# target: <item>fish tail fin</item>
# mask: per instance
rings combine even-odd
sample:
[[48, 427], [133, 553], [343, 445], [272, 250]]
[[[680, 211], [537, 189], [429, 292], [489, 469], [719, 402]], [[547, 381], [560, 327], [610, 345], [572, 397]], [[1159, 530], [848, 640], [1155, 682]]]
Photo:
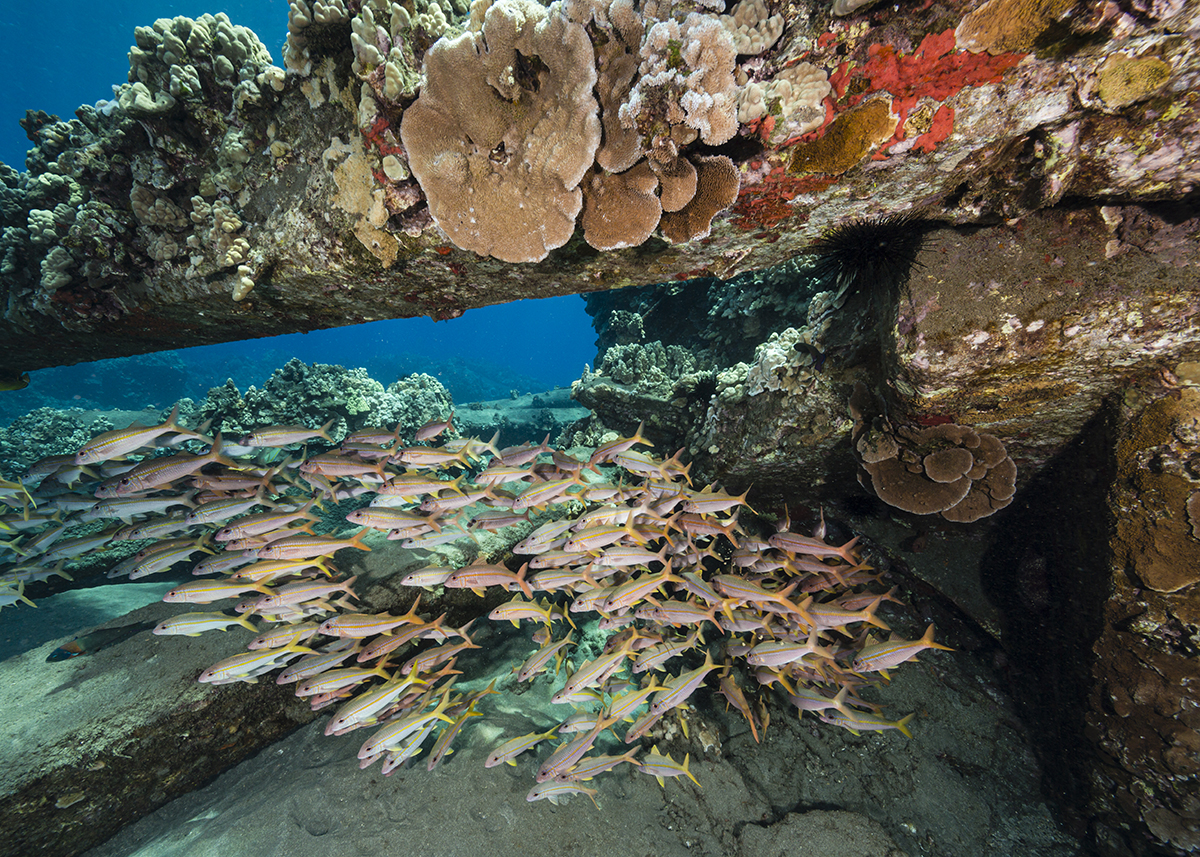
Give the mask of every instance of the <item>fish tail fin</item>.
[[316, 431], [316, 436], [324, 439], [331, 444], [335, 443], [329, 433], [329, 429], [333, 426], [337, 419], [335, 416], [329, 420], [320, 428]]
[[231, 469], [239, 469], [244, 466], [225, 456], [221, 453], [222, 443], [222, 437], [219, 431], [214, 438], [209, 451], [206, 456], [211, 463], [220, 464]]
[[859, 540], [859, 536], [856, 536], [848, 542], [838, 548], [836, 553], [844, 560], [852, 565], [856, 564], [858, 560], [857, 554], [854, 553], [853, 549]]
[[32, 607], [37, 607], [37, 604], [24, 595], [25, 584], [24, 581], [18, 581], [16, 593], [19, 599]]
[[831, 701], [834, 707], [845, 716], [850, 717], [852, 712], [846, 701], [849, 693], [849, 685], [845, 685], [841, 689]]
[[473, 619], [457, 630], [457, 631], [467, 643], [467, 648], [482, 648], [477, 644], [475, 644], [467, 632], [476, 620]]
[[452, 480], [445, 483], [445, 487], [456, 492], [461, 496], [465, 493], [461, 485], [462, 481], [468, 475], [464, 473]]
[[368, 552], [373, 550], [362, 541], [371, 530], [370, 528], [362, 528], [355, 536], [351, 538], [349, 546], [357, 548]]
[[628, 439], [636, 443], [640, 443], [653, 448], [654, 444], [645, 438], [642, 433], [644, 426], [644, 420], [639, 423], [639, 424], [633, 435]]
[[915, 711], [895, 722], [895, 728], [910, 739], [913, 737], [908, 725], [915, 716]]
[[170, 414], [167, 418], [160, 426], [165, 429], [169, 428], [177, 431], [181, 429], [178, 423], [178, 418], [180, 406], [180, 402], [176, 402]]
[[[882, 598], [878, 598], [863, 611], [864, 616], [863, 621], [882, 629], [890, 631], [890, 627], [882, 620], [875, 616], [875, 612], [878, 608]], [[932, 630], [932, 624], [929, 629]]]
[[516, 582], [525, 596], [531, 600], [534, 598], [532, 589], [526, 578], [529, 567], [529, 562], [527, 561], [520, 568], [516, 575]]
[[500, 437], [500, 431], [498, 428], [489, 441], [479, 448], [479, 452], [490, 451], [496, 459], [500, 459], [500, 451], [497, 445]]
[[685, 759], [682, 765], [682, 772], [693, 781], [697, 786], [702, 788], [701, 785], [689, 769], [690, 757], [690, 753], [685, 753]]
[[[931, 622], [927, 628], [925, 633], [919, 641], [923, 645], [928, 648], [938, 649], [948, 651], [955, 651], [952, 647], [937, 643], [933, 640], [934, 626]], [[879, 598], [882, 600], [883, 596]]]
[[752, 488], [752, 483], [743, 493], [738, 499], [740, 500], [740, 504], [744, 506], [757, 516], [758, 512], [747, 502], [747, 498]]
[[[418, 593], [411, 608], [403, 617], [412, 622], [417, 622], [421, 621], [417, 611], [418, 611], [423, 593]], [[432, 623], [433, 626], [437, 626], [441, 619], [440, 617], [436, 622]]]

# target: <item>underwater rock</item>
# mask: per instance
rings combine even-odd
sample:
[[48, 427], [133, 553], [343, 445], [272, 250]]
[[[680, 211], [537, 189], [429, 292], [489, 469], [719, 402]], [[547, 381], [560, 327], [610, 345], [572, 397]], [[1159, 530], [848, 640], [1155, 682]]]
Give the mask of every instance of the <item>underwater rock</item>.
[[713, 386], [713, 371], [698, 364], [696, 357], [684, 347], [656, 342], [645, 344], [614, 345], [608, 349], [596, 371], [585, 371], [582, 378], [572, 384], [572, 396], [610, 425], [630, 430], [642, 422], [648, 434], [660, 448], [674, 450], [682, 445], [689, 430], [703, 415], [705, 404]]
[[[843, 496], [847, 490], [840, 477], [854, 471], [848, 404], [855, 382], [862, 381], [894, 423], [925, 427], [952, 422], [997, 437], [1017, 467], [1017, 490], [1068, 445], [1108, 398], [1131, 380], [1156, 373], [1163, 361], [1177, 361], [1195, 351], [1200, 295], [1189, 272], [1200, 251], [1196, 230], [1147, 226], [1169, 219], [1178, 224], [1179, 212], [1130, 206], [1114, 209], [1049, 210], [1028, 216], [1021, 223], [970, 230], [942, 227], [926, 232], [908, 279], [895, 288], [853, 291], [839, 298], [811, 273], [820, 266], [802, 256], [790, 264], [787, 280], [795, 284], [791, 314], [776, 316], [765, 338], [761, 326], [709, 323], [725, 337], [718, 347], [692, 331], [690, 320], [672, 329], [676, 343], [716, 367], [715, 386], [702, 419], [687, 426], [684, 437], [703, 479], [720, 478], [729, 489], [791, 490], [802, 503], [811, 500], [815, 485], [834, 484]], [[664, 319], [725, 315], [750, 323], [756, 315], [740, 315], [722, 288], [700, 292], [698, 284], [638, 295], [628, 305], [651, 340]], [[591, 405], [603, 421], [631, 429], [639, 417], [620, 398], [594, 396]], [[780, 283], [767, 277], [760, 295], [750, 277], [742, 279], [742, 306], [778, 306]], [[589, 298], [601, 331], [616, 316], [607, 294]], [[728, 354], [748, 354], [732, 365]]]
[[816, 811], [788, 813], [783, 819], [765, 827], [748, 825], [740, 836], [739, 857], [763, 857], [767, 855], [797, 853], [798, 847], [828, 857], [898, 857], [902, 852], [880, 824], [864, 815], [843, 811]]
[[564, 429], [589, 415], [587, 410], [572, 401], [570, 389], [557, 389], [535, 394], [527, 394], [503, 400], [471, 402], [455, 411], [454, 424], [460, 435], [489, 438], [496, 432], [500, 433], [497, 445], [503, 447], [529, 442], [539, 443], [547, 434], [553, 442]]
[[921, 577], [948, 594], [1000, 643], [993, 660], [1006, 675], [1040, 758], [1044, 792], [1058, 795], [1066, 829], [1090, 842], [1087, 854], [1194, 854], [1200, 720], [1195, 717], [1200, 616], [1195, 579], [1200, 544], [1188, 533], [1186, 502], [1199, 481], [1193, 471], [1200, 394], [1170, 371], [1134, 379], [1109, 396], [1071, 442], [1028, 479], [1010, 507], [974, 527], [981, 561], [972, 593], [953, 569], [923, 573]]
[[[5, 810], [0, 816], [3, 854], [74, 855], [105, 840], [124, 825], [168, 801], [203, 786], [234, 760], [253, 754], [315, 716], [290, 691], [271, 682], [242, 686], [217, 695], [193, 678], [215, 659], [234, 654], [251, 635], [239, 628], [229, 634], [210, 635], [184, 647], [146, 632], [97, 652], [47, 664], [46, 659], [61, 639], [5, 661], [5, 682], [9, 692], [39, 703], [25, 708], [20, 720], [9, 718], [7, 737], [17, 752], [6, 752], [0, 789]], [[178, 612], [171, 604], [155, 603], [99, 627], [145, 621], [154, 624]], [[59, 633], [87, 632], [90, 622]], [[181, 764], [181, 741], [188, 747], [186, 763]]]
[[[620, 125], [664, 172], [705, 144], [736, 166], [737, 199], [714, 219], [708, 238], [673, 245], [653, 237], [636, 248], [594, 253], [577, 233], [542, 262], [507, 264], [448, 245], [436, 226], [399, 136], [401, 115], [422, 101], [416, 69], [436, 38], [462, 38], [485, 26], [461, 10], [390, 13], [342, 3], [292, 3], [285, 74], [254, 35], [223, 15], [165, 19], [136, 31], [129, 81], [110, 100], [82, 108], [69, 120], [30, 110], [22, 123], [33, 144], [24, 172], [0, 168], [0, 269], [5, 278], [0, 358], [17, 372], [53, 365], [393, 317], [455, 317], [470, 308], [518, 299], [698, 277], [727, 278], [788, 260], [834, 223], [909, 210], [929, 219], [965, 225], [1017, 220], [1068, 198], [1086, 204], [1182, 199], [1198, 180], [1200, 101], [1192, 84], [1200, 59], [1193, 40], [1166, 37], [1196, 27], [1194, 10], [1168, 3], [1137, 16], [1114, 12], [1075, 15], [1049, 31], [1056, 41], [1035, 55], [1041, 29], [985, 38], [1004, 16], [980, 7], [960, 34], [927, 9], [909, 6], [841, 19], [822, 11], [750, 27], [751, 7], [723, 17], [699, 11], [680, 25], [618, 3], [555, 7], [544, 14], [585, 19], [596, 42], [627, 46], [606, 77], [603, 100]], [[779, 92], [797, 88], [784, 71], [802, 56], [818, 85], [800, 108]], [[542, 68], [533, 64], [504, 86], [536, 93]], [[814, 130], [818, 148], [775, 131], [810, 127], [823, 113], [828, 121]], [[756, 109], [737, 119], [741, 90], [757, 92]], [[757, 55], [733, 55], [745, 38]]]
[[1138, 839], [1149, 839], [1162, 854], [1193, 854], [1200, 846], [1197, 804], [1200, 794], [1200, 608], [1200, 543], [1189, 531], [1185, 506], [1200, 484], [1193, 461], [1200, 444], [1200, 387], [1175, 385], [1170, 377], [1128, 392], [1121, 404], [1115, 475], [1109, 501], [1116, 527], [1112, 536], [1109, 589], [1101, 614], [1103, 625], [1095, 645], [1086, 712], [1087, 736], [1093, 747], [1088, 762], [1093, 785], [1088, 806], [1110, 830], [1132, 821]]

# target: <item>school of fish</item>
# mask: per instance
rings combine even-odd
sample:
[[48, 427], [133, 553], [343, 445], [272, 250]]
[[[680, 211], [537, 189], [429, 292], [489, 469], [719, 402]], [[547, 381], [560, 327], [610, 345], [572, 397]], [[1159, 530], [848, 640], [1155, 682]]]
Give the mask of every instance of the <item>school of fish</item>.
[[[198, 679], [215, 685], [255, 679], [275, 671], [316, 709], [333, 708], [326, 735], [370, 729], [358, 754], [362, 768], [380, 761], [385, 775], [423, 752], [432, 771], [495, 689], [457, 693], [457, 657], [473, 647], [471, 624], [455, 629], [420, 614], [420, 596], [405, 615], [354, 612], [354, 578], [340, 576], [331, 559], [341, 549], [370, 551], [367, 535], [376, 532], [416, 550], [473, 538], [482, 530], [510, 535], [511, 549], [495, 564], [479, 560], [459, 568], [432, 565], [406, 574], [400, 583], [436, 593], [440, 587], [513, 592], [487, 619], [531, 626], [532, 651], [507, 682], [548, 681], [565, 713], [559, 726], [506, 740], [486, 758], [491, 768], [561, 737], [537, 766], [529, 801], [598, 793], [584, 783], [624, 763], [657, 778], [694, 777], [688, 765], [658, 751], [602, 755], [591, 752], [604, 731], [634, 744], [702, 687], [711, 685], [742, 715], [757, 742], [769, 721], [768, 697], [776, 686], [796, 710], [849, 730], [897, 730], [909, 737], [912, 713], [893, 722], [857, 694], [924, 650], [949, 648], [933, 641], [932, 625], [920, 639], [875, 638], [888, 627], [876, 614], [881, 602], [894, 599], [850, 543], [828, 545], [822, 524], [812, 536], [792, 531], [785, 515], [773, 533], [757, 536], [745, 497], [691, 485], [688, 465], [637, 449], [650, 446], [639, 430], [578, 459], [543, 442], [504, 449], [472, 438], [455, 438], [451, 418], [418, 427], [407, 445], [399, 429], [360, 429], [336, 445], [325, 427], [273, 426], [253, 431], [232, 444], [180, 425], [177, 408], [164, 423], [101, 433], [74, 453], [38, 461], [17, 482], [1, 481], [3, 549], [16, 557], [0, 572], [0, 606], [25, 602], [24, 583], [64, 571], [65, 563], [131, 538], [147, 545], [112, 567], [107, 576], [135, 579], [167, 571], [204, 553], [192, 570], [197, 579], [171, 588], [163, 601], [202, 606], [158, 624], [156, 635], [192, 635], [238, 625], [256, 633], [245, 652], [211, 665]], [[313, 509], [355, 505], [344, 517], [354, 536], [315, 531], [325, 521]], [[602, 650], [586, 661], [571, 656], [583, 638], [580, 628], [606, 636]], [[71, 536], [78, 524], [112, 520], [102, 531]], [[201, 453], [172, 451], [185, 443], [206, 449]], [[317, 443], [329, 451], [307, 454]]]

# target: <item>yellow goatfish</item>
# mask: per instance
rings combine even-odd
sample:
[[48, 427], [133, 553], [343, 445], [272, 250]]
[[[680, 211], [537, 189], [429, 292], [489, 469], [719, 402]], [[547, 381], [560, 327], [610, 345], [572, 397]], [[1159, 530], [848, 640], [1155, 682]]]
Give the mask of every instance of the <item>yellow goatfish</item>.
[[304, 426], [296, 425], [274, 426], [257, 429], [243, 436], [240, 441], [240, 445], [251, 447], [282, 447], [300, 443], [319, 437], [331, 444], [335, 443], [328, 432], [336, 421], [335, 417], [318, 429], [310, 429]]
[[189, 430], [177, 423], [179, 407], [177, 403], [167, 420], [162, 424], [151, 427], [145, 427], [135, 422], [126, 428], [102, 433], [95, 437], [78, 450], [74, 457], [74, 464], [83, 465], [106, 461], [119, 457], [145, 446], [151, 445], [157, 438], [169, 433], [176, 433], [202, 440], [207, 440], [203, 436]]

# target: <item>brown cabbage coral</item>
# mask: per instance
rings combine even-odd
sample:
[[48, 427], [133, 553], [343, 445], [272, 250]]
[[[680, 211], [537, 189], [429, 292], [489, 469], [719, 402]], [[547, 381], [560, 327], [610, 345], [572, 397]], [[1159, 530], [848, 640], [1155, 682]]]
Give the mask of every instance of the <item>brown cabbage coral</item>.
[[599, 170], [591, 171], [583, 183], [584, 204], [581, 222], [586, 242], [595, 249], [608, 250], [639, 245], [649, 237], [658, 224], [662, 209], [656, 192], [659, 182], [646, 160], [621, 174], [609, 174]]
[[570, 239], [582, 204], [580, 182], [593, 161], [601, 137], [597, 103], [591, 92], [596, 82], [594, 51], [583, 26], [568, 20], [557, 3], [547, 9], [530, 0], [499, 0], [487, 10], [481, 30], [438, 41], [425, 55], [426, 82], [417, 101], [404, 114], [400, 131], [412, 172], [427, 197], [431, 216], [457, 246], [510, 262], [538, 261]]
[[676, 157], [662, 162], [656, 159], [649, 162], [650, 167], [658, 177], [661, 186], [660, 199], [662, 210], [668, 212], [678, 211], [694, 198], [697, 189], [698, 175], [696, 168], [686, 158]]
[[681, 243], [709, 236], [712, 221], [716, 214], [732, 205], [737, 198], [740, 182], [740, 173], [728, 156], [696, 156], [692, 158], [697, 172], [696, 194], [678, 211], [664, 213], [659, 224], [662, 234], [673, 243]]
[[923, 428], [901, 427], [893, 431], [886, 421], [872, 427], [856, 413], [855, 446], [861, 467], [860, 482], [888, 504], [915, 514], [940, 514], [948, 520], [966, 523], [990, 515], [1010, 503], [1015, 490], [1016, 466], [997, 437], [956, 424], [946, 423]]

